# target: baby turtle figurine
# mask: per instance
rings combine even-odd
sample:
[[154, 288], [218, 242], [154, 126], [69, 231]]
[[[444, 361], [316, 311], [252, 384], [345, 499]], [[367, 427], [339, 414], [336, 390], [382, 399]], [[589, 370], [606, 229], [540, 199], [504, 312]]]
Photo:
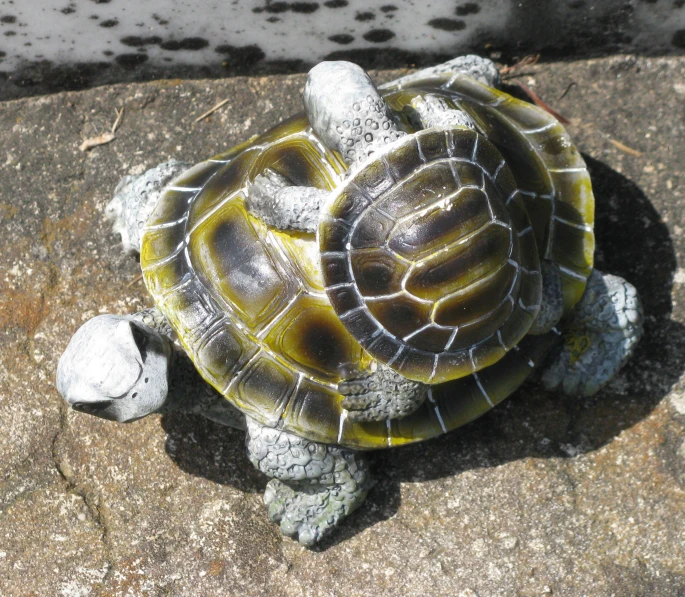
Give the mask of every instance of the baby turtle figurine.
[[199, 413], [223, 424], [246, 429], [248, 458], [270, 478], [264, 497], [270, 516], [285, 534], [311, 546], [362, 502], [372, 484], [364, 451], [428, 439], [473, 420], [515, 391], [537, 367], [543, 387], [588, 396], [610, 381], [631, 354], [642, 333], [642, 310], [634, 287], [622, 279], [593, 270], [594, 199], [586, 166], [562, 126], [549, 113], [500, 91], [499, 73], [491, 61], [467, 55], [376, 88], [361, 67], [345, 62], [323, 62], [310, 71], [304, 94], [305, 111], [246, 143], [195, 166], [173, 161], [121, 182], [107, 211], [128, 252], [139, 251], [144, 279], [157, 307], [128, 317], [105, 315], [90, 320], [75, 334], [58, 364], [57, 388], [74, 409], [115, 421], [132, 421], [149, 414], [179, 410]]

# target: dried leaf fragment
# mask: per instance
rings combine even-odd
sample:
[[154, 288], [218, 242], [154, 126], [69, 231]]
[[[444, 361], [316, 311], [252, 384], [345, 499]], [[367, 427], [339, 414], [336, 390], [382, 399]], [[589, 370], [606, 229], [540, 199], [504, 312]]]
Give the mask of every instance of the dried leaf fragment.
[[87, 151], [95, 147], [106, 144], [112, 142], [116, 138], [114, 134], [110, 132], [107, 132], [95, 137], [84, 140], [82, 144], [79, 146], [79, 150], [83, 152]]
[[527, 55], [512, 66], [506, 66], [500, 69], [500, 74], [504, 75], [508, 74], [525, 66], [533, 66], [538, 62], [540, 58], [540, 54]]

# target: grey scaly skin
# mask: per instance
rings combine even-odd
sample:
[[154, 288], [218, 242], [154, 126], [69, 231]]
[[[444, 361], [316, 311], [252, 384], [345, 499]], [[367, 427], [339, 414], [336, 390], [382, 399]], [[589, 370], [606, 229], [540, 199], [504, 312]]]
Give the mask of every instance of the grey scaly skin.
[[438, 75], [445, 73], [462, 74], [467, 75], [485, 85], [496, 88], [499, 88], [501, 84], [501, 79], [499, 71], [496, 66], [491, 60], [475, 55], [467, 55], [457, 57], [444, 63], [418, 71], [395, 80], [379, 87], [382, 89], [394, 85], [404, 86], [413, 84], [416, 81], [428, 77]]
[[251, 213], [269, 225], [282, 230], [296, 230], [311, 233], [315, 233], [318, 226], [319, 212], [329, 193], [316, 187], [294, 186], [290, 180], [271, 169], [267, 168], [262, 174], [258, 175], [248, 189], [249, 204]]
[[263, 426], [248, 417], [246, 443], [248, 457], [254, 466], [272, 479], [268, 484], [264, 496], [270, 519], [279, 525], [284, 534], [295, 538], [304, 545], [310, 546], [317, 542], [342, 519], [359, 506], [365, 498], [371, 485], [368, 463], [361, 453], [313, 442], [284, 431]]
[[160, 311], [152, 308], [127, 316], [101, 315], [90, 320], [80, 328], [72, 338], [59, 362], [57, 372], [57, 387], [72, 409], [119, 422], [131, 422], [153, 413], [179, 411], [200, 414], [219, 423], [240, 429], [245, 429], [245, 416], [203, 380], [188, 357], [175, 341], [175, 334]]
[[105, 208], [105, 215], [113, 223], [113, 232], [121, 235], [123, 249], [125, 253], [132, 254], [139, 253], [142, 231], [144, 224], [152, 212], [164, 187], [174, 178], [192, 166], [192, 164], [173, 159], [149, 170], [143, 176], [125, 176], [116, 187], [114, 197]]
[[542, 258], [540, 262], [540, 267], [542, 275], [542, 297], [540, 309], [529, 330], [529, 334], [544, 334], [552, 330], [559, 322], [563, 314], [563, 300], [560, 270], [556, 264]]
[[643, 311], [636, 289], [622, 278], [593, 270], [581, 301], [576, 305], [573, 318], [562, 333], [564, 342], [560, 352], [540, 375], [541, 384], [548, 390], [560, 390], [569, 395], [589, 396], [594, 394], [610, 381], [630, 357], [642, 335]]
[[467, 114], [460, 110], [454, 109], [448, 106], [444, 99], [428, 93], [425, 97], [418, 96], [411, 101], [410, 105], [415, 109], [422, 128], [442, 128], [454, 126], [461, 126], [476, 130], [474, 122]]

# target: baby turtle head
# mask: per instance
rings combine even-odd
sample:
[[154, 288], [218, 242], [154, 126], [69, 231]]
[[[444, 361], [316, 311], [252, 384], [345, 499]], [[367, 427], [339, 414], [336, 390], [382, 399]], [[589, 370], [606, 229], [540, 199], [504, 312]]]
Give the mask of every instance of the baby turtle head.
[[391, 142], [407, 133], [398, 128], [391, 111], [379, 94], [367, 73], [360, 67], [352, 63], [340, 61], [318, 63], [309, 73], [303, 96], [306, 114], [313, 129], [328, 147], [340, 152], [347, 163], [351, 165], [363, 161], [378, 147]]
[[103, 315], [91, 319], [74, 334], [59, 362], [57, 370], [57, 389], [73, 409], [106, 419], [121, 422], [131, 422], [161, 409], [167, 400], [169, 363], [171, 352], [170, 342], [142, 323], [121, 316]]

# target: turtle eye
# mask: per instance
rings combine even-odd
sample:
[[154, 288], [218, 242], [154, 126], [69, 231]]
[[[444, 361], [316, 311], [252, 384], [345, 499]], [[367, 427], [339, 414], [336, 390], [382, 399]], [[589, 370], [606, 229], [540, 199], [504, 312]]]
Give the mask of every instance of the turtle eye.
[[110, 406], [112, 402], [108, 400], [103, 401], [89, 402], [77, 402], [72, 405], [72, 408], [77, 411], [86, 413], [96, 415]]
[[139, 327], [132, 323], [131, 328], [133, 339], [140, 353], [143, 363], [145, 363], [147, 354], [148, 337]]

